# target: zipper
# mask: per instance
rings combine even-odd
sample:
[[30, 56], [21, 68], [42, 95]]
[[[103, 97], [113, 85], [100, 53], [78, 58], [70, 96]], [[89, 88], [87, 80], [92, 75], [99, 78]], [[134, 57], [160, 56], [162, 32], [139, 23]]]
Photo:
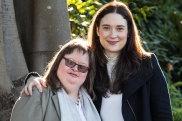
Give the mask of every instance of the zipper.
[[134, 111], [128, 100], [129, 99], [126, 100], [134, 116], [135, 120], [136, 121], [137, 121], [137, 119]]

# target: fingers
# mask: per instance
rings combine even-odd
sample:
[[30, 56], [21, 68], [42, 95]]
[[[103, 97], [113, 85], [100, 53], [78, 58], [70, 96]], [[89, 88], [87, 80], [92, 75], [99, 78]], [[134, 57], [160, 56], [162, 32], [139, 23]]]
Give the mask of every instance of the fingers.
[[45, 87], [47, 87], [43, 78], [37, 77], [31, 77], [27, 82], [27, 83], [23, 89], [22, 90], [20, 94], [21, 96], [24, 92], [26, 95], [32, 95], [32, 90], [34, 86], [40, 91], [38, 92], [42, 92], [42, 86]]
[[39, 79], [40, 84], [44, 87], [46, 88], [47, 86], [44, 79], [42, 78], [43, 79]]
[[25, 93], [24, 88], [23, 88], [20, 93], [19, 97], [20, 97], [24, 94], [22, 93]]
[[32, 94], [33, 83], [29, 83], [28, 87], [27, 85], [27, 90], [29, 94], [29, 95], [33, 95]]
[[27, 83], [24, 88], [24, 91], [27, 96], [30, 95], [28, 91], [28, 83]]
[[32, 84], [35, 80], [37, 78], [33, 77], [30, 77], [27, 81], [27, 82], [24, 88], [24, 91], [26, 95], [32, 95]]
[[[35, 86], [38, 88], [39, 92], [42, 92], [42, 88], [40, 80], [42, 80], [42, 78], [36, 78], [34, 83], [34, 87]], [[31, 86], [31, 88], [32, 88], [32, 87]]]
[[[36, 81], [37, 77], [30, 77], [27, 81], [27, 82], [24, 88], [23, 89], [26, 95], [29, 96], [27, 95], [32, 95], [32, 89], [35, 84], [36, 86]], [[39, 82], [38, 81], [38, 83], [39, 83]]]

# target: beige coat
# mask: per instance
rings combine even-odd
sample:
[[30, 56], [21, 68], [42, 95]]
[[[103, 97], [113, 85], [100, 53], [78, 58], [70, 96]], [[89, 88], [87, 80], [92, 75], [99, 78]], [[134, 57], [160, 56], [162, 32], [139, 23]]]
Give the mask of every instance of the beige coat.
[[10, 121], [61, 121], [60, 115], [60, 111], [58, 97], [56, 92], [54, 92], [49, 88], [46, 89], [44, 88], [42, 93], [40, 93], [37, 89], [36, 87], [35, 89], [34, 87], [32, 96], [26, 96], [25, 94], [20, 98], [17, 100], [13, 108]]

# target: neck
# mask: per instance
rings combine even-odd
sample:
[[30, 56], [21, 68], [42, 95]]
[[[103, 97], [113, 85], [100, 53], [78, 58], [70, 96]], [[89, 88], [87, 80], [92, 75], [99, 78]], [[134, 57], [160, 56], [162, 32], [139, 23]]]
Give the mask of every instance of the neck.
[[113, 53], [105, 52], [105, 56], [109, 59], [111, 59], [116, 57], [120, 54], [118, 53]]
[[104, 54], [109, 62], [109, 60], [117, 60], [118, 55], [113, 56], [109, 56], [106, 54]]
[[68, 94], [73, 101], [76, 102], [77, 102], [77, 101], [79, 97], [79, 91], [72, 91], [74, 92], [69, 92]]

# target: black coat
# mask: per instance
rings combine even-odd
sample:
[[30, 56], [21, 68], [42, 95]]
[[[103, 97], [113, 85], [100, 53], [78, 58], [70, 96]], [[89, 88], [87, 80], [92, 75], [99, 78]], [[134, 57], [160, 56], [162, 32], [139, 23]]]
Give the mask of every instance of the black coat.
[[[142, 69], [136, 74], [141, 76], [134, 77], [128, 80], [126, 85], [124, 89], [122, 101], [122, 110], [124, 121], [173, 121], [171, 107], [169, 95], [166, 81], [162, 71], [154, 54], [152, 54], [151, 57], [151, 66], [147, 66], [146, 64], [142, 64]], [[100, 95], [96, 92], [97, 100], [94, 101], [94, 103], [99, 113], [100, 113], [101, 104], [102, 100], [102, 96]]]

